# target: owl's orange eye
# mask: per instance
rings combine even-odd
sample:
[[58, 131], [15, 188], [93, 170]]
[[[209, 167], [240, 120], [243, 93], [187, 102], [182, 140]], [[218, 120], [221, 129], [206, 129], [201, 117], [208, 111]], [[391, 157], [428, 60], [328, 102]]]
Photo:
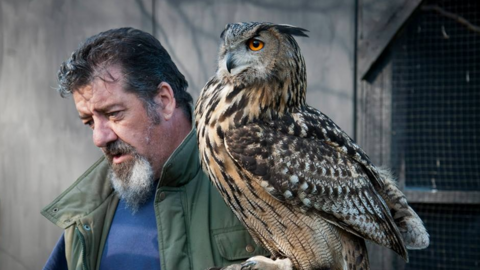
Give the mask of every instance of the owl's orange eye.
[[248, 42], [248, 46], [250, 50], [255, 51], [261, 50], [264, 46], [264, 43], [261, 41], [257, 39], [250, 39]]

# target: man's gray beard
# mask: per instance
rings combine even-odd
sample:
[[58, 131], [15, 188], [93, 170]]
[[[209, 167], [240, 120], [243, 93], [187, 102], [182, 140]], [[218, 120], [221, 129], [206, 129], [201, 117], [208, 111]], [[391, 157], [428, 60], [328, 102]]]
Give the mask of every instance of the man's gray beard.
[[111, 165], [110, 174], [110, 180], [114, 189], [121, 199], [125, 201], [127, 207], [131, 208], [134, 214], [152, 195], [155, 187], [154, 184], [154, 178], [152, 166], [150, 164], [145, 158], [135, 153], [133, 160], [123, 162], [120, 164]]

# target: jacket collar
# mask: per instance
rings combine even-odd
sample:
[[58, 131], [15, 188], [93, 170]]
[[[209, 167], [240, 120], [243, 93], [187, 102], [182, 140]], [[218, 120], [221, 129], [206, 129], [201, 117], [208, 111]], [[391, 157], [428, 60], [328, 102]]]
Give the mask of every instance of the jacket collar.
[[[64, 229], [91, 213], [113, 196], [116, 197], [111, 184], [108, 179], [109, 167], [108, 163], [103, 156], [94, 164], [67, 189], [41, 211], [40, 213], [53, 223]], [[158, 187], [168, 186], [175, 187], [185, 185], [197, 175], [201, 169], [198, 157], [198, 150], [195, 133], [195, 129], [192, 129], [182, 142], [172, 154], [164, 165]]]
[[194, 176], [198, 174], [201, 169], [199, 161], [199, 152], [196, 137], [196, 133], [195, 129], [192, 129], [179, 146], [175, 150], [164, 165], [158, 185], [158, 187], [169, 186], [175, 187], [176, 186], [181, 186], [187, 184]]

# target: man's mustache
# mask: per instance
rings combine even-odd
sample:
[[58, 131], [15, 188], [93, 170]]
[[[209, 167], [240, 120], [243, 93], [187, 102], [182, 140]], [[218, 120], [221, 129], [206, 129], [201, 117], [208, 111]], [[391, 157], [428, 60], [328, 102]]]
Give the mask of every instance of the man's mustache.
[[115, 141], [108, 144], [107, 145], [106, 147], [102, 148], [102, 152], [103, 151], [105, 156], [110, 160], [112, 160], [114, 156], [128, 154], [133, 154], [136, 152], [134, 147], [130, 145], [119, 139]]

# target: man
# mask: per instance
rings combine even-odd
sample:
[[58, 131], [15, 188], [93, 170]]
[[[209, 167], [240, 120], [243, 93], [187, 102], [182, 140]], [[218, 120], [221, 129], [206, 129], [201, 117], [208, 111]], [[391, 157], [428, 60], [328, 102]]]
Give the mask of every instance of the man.
[[187, 83], [159, 41], [149, 34], [132, 28], [121, 28], [103, 32], [86, 40], [61, 67], [59, 73], [59, 91], [62, 97], [72, 94], [81, 121], [93, 130], [93, 143], [103, 151], [104, 156], [89, 169], [70, 187], [41, 212], [44, 216], [65, 230], [46, 264], [45, 269], [89, 269], [203, 269], [214, 266], [229, 265], [256, 255], [265, 255], [265, 251], [256, 245], [242, 225], [228, 208], [200, 168], [195, 132], [192, 128], [192, 98], [186, 91]]

